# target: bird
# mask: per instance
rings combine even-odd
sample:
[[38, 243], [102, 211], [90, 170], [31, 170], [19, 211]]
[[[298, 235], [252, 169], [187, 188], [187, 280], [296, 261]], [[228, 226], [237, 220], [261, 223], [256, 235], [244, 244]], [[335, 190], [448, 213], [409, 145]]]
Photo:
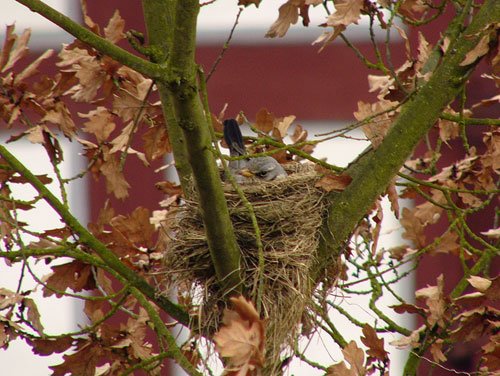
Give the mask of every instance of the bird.
[[[229, 161], [228, 166], [229, 170], [236, 179], [237, 183], [247, 183], [252, 181], [251, 177], [255, 177], [260, 180], [267, 181], [277, 180], [286, 178], [287, 174], [283, 167], [279, 164], [277, 160], [269, 156], [257, 157], [253, 158], [249, 156], [249, 158], [235, 160]], [[224, 139], [229, 149], [231, 157], [236, 157], [248, 155], [245, 148], [240, 128], [235, 119], [226, 119], [223, 123], [224, 126], [223, 131]]]

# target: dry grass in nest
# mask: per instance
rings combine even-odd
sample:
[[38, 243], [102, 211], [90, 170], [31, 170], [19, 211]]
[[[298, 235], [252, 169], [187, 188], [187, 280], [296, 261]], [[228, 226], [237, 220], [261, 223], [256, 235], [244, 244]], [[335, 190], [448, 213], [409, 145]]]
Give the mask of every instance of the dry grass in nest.
[[[319, 241], [319, 231], [325, 212], [324, 192], [314, 186], [319, 177], [311, 166], [299, 164], [289, 167], [289, 176], [284, 180], [241, 185], [242, 190], [254, 209], [261, 233], [265, 263], [263, 277], [262, 313], [268, 318], [267, 342], [272, 346], [268, 350], [267, 360], [276, 365], [283, 344], [291, 344], [291, 340], [295, 337], [298, 324], [311, 298], [311, 288], [308, 276], [308, 270]], [[217, 328], [220, 317], [220, 305], [221, 297], [216, 287], [216, 282], [197, 202], [189, 200], [174, 213], [175, 219], [171, 231], [172, 237], [167, 241], [165, 256], [165, 274], [167, 287], [190, 286], [189, 293], [195, 302], [200, 304], [200, 321], [203, 330], [208, 332]], [[254, 231], [248, 211], [242, 203], [238, 194], [228, 183], [225, 187], [225, 193], [231, 217], [242, 256], [242, 269], [246, 295], [255, 300], [259, 284], [258, 253]]]

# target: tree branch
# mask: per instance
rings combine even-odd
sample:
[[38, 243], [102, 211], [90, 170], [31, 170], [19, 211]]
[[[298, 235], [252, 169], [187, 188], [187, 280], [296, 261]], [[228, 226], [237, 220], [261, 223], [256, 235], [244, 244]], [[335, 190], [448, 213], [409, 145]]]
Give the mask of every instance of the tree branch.
[[434, 72], [429, 81], [406, 103], [402, 106], [400, 114], [380, 146], [375, 150], [369, 151], [347, 170], [353, 179], [349, 186], [342, 192], [331, 194], [330, 199], [329, 214], [324, 224], [320, 245], [317, 251], [317, 262], [312, 266], [311, 275], [315, 280], [321, 277], [321, 272], [328, 265], [333, 263], [352, 230], [368, 211], [377, 197], [384, 192], [390, 181], [413, 151], [418, 143], [439, 117], [444, 107], [452, 101], [460, 91], [479, 59], [473, 65], [461, 66], [466, 54], [476, 46], [481, 36], [481, 31], [489, 24], [500, 18], [500, 3], [495, 0], [488, 0], [483, 4], [471, 23], [449, 48], [440, 65]]
[[[189, 178], [188, 172], [192, 171], [192, 178], [200, 203], [200, 209], [204, 224], [211, 256], [218, 279], [225, 291], [241, 289], [240, 266], [240, 252], [235, 236], [215, 159], [211, 149], [211, 139], [209, 128], [199, 94], [197, 78], [197, 69], [195, 61], [196, 24], [199, 8], [198, 0], [173, 1], [169, 0], [148, 0], [143, 2], [149, 35], [153, 42], [162, 48], [167, 58], [167, 75], [158, 81], [164, 111], [171, 119], [167, 119], [170, 136], [177, 135], [178, 139], [173, 141], [178, 143], [173, 149], [177, 167], [181, 169], [181, 181], [185, 187]], [[175, 6], [175, 17], [170, 16], [168, 26], [164, 21], [167, 17], [166, 12], [171, 12]], [[159, 42], [163, 34], [172, 43]], [[166, 5], [162, 10], [161, 4]]]
[[163, 68], [157, 64], [152, 63], [146, 60], [128, 52], [80, 25], [68, 17], [47, 5], [43, 2], [38, 0], [14, 0], [27, 7], [32, 11], [37, 13], [60, 27], [76, 38], [92, 47], [100, 52], [152, 79], [157, 79], [163, 76]]
[[0, 154], [13, 170], [22, 175], [45, 200], [59, 215], [65, 224], [79, 237], [79, 241], [95, 251], [106, 264], [126, 280], [130, 285], [135, 287], [175, 319], [187, 326], [189, 323], [189, 315], [180, 307], [164, 297], [158, 294], [156, 290], [145, 280], [132, 270], [123, 264], [118, 257], [88, 231], [48, 189], [42, 182], [2, 145], [0, 145]]

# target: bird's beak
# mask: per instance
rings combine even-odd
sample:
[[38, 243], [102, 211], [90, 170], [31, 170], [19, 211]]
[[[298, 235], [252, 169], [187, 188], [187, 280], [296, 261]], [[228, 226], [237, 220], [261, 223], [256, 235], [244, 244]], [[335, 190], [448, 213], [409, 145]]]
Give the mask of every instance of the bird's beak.
[[248, 178], [253, 177], [254, 175], [248, 168], [244, 168], [240, 170], [239, 173], [241, 175]]

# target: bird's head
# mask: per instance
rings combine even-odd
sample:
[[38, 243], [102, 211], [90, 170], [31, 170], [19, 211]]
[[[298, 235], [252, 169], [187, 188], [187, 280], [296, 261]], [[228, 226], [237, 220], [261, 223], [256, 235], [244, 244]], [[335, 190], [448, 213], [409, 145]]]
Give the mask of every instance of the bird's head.
[[283, 168], [274, 158], [267, 156], [265, 157], [250, 158], [247, 163], [246, 168], [242, 171], [240, 173], [245, 176], [254, 176], [260, 179], [267, 181], [278, 179], [284, 179], [287, 175], [286, 171]]

